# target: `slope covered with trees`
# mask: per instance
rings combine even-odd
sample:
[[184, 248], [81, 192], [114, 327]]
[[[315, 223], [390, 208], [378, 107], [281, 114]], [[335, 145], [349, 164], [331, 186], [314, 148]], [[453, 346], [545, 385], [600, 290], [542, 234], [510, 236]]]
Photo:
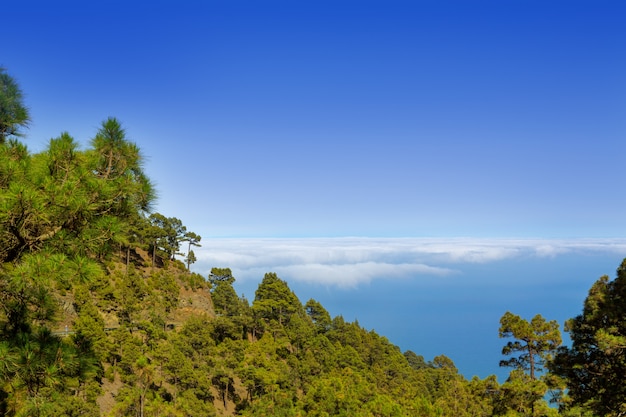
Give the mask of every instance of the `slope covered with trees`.
[[207, 279], [188, 270], [195, 259], [191, 246], [200, 247], [201, 237], [190, 231], [177, 218], [150, 211], [155, 191], [142, 169], [142, 154], [115, 118], [106, 119], [85, 150], [67, 132], [51, 140], [44, 151], [32, 154], [18, 137], [30, 119], [16, 82], [2, 69], [0, 79], [0, 255], [0, 416], [423, 416], [491, 416], [622, 415], [625, 401], [621, 377], [624, 371], [624, 267], [613, 282], [604, 277], [591, 289], [583, 314], [567, 324], [574, 342], [571, 348], [562, 347], [558, 324], [538, 316], [529, 321], [507, 312], [501, 320], [500, 336], [513, 339], [504, 346], [502, 365], [514, 368], [502, 385], [493, 377], [468, 380], [457, 371], [452, 360], [442, 355], [428, 361], [412, 351], [403, 352], [385, 338], [339, 316], [333, 318], [317, 300], [303, 302], [276, 273], [265, 273], [251, 302], [236, 293], [233, 284], [237, 281], [228, 267], [213, 268]]

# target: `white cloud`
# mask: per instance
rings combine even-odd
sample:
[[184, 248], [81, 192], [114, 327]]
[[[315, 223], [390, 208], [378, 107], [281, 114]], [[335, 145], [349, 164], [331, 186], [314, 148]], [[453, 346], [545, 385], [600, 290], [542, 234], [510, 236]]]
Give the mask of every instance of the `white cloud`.
[[303, 264], [283, 266], [276, 268], [279, 275], [292, 277], [298, 280], [312, 283], [337, 286], [342, 287], [355, 287], [359, 284], [368, 282], [374, 279], [379, 278], [391, 279], [398, 278], [407, 278], [416, 275], [442, 276], [451, 273], [449, 269], [419, 264], [399, 264], [368, 262], [359, 262], [361, 263], [343, 264]]
[[212, 267], [230, 267], [238, 280], [259, 280], [267, 272], [275, 272], [284, 279], [341, 287], [352, 287], [378, 279], [404, 279], [413, 278], [438, 279], [462, 270], [463, 264], [486, 263], [522, 257], [553, 257], [567, 253], [597, 251], [626, 253], [626, 239], [486, 239], [464, 238], [230, 238], [210, 239], [202, 241], [203, 246], [195, 250], [198, 261], [195, 269], [206, 276]]

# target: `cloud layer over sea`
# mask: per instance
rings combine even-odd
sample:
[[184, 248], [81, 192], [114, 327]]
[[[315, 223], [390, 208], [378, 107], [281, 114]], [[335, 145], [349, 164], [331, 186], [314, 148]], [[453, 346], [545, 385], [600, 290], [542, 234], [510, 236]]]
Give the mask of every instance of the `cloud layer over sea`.
[[212, 267], [230, 267], [238, 281], [260, 281], [266, 272], [276, 272], [280, 277], [289, 281], [345, 288], [351, 288], [377, 280], [390, 280], [446, 277], [461, 272], [464, 266], [470, 264], [482, 264], [506, 260], [542, 258], [579, 253], [626, 253], [626, 239], [489, 239], [467, 238], [345, 238], [209, 238], [202, 241], [202, 246], [194, 251], [198, 260], [194, 269], [206, 276]]

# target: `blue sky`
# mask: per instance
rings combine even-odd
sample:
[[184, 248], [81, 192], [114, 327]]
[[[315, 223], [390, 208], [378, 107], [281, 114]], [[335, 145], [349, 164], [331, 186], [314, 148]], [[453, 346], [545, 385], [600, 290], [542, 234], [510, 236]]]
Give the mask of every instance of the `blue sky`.
[[[242, 289], [250, 295], [254, 272], [260, 281], [263, 268], [278, 268], [306, 302], [309, 291], [333, 304], [332, 314], [367, 316], [366, 302], [386, 284], [403, 294], [430, 290], [414, 286], [424, 275], [447, 282], [446, 292], [459, 287], [450, 277], [463, 276], [474, 292], [510, 302], [511, 310], [536, 307], [530, 301], [507, 296], [523, 293], [523, 272], [543, 277], [533, 283], [563, 283], [577, 258], [569, 250], [538, 258], [536, 250], [513, 251], [519, 256], [455, 263], [449, 256], [467, 243], [452, 238], [462, 237], [481, 247], [486, 238], [492, 247], [509, 246], [509, 239], [531, 239], [533, 249], [546, 239], [559, 247], [590, 238], [602, 239], [601, 250], [586, 258], [575, 297], [556, 317], [579, 311], [587, 287], [602, 274], [612, 274], [623, 256], [608, 239], [623, 237], [626, 227], [623, 158], [626, 148], [626, 57], [624, 53], [626, 5], [620, 1], [391, 1], [53, 1], [25, 1], [3, 4], [3, 13], [14, 24], [1, 26], [0, 62], [21, 84], [34, 119], [25, 141], [34, 150], [43, 149], [48, 140], [66, 130], [85, 145], [108, 115], [119, 118], [146, 156], [146, 172], [156, 183], [160, 197], [155, 210], [179, 218], [205, 241], [196, 269], [204, 274], [213, 266], [230, 266], [240, 274]], [[249, 260], [257, 269], [242, 266], [241, 255], [214, 258], [217, 242], [227, 247], [236, 238], [239, 252], [248, 253], [250, 238], [292, 239], [281, 250], [319, 253], [320, 238], [339, 238], [324, 244], [335, 262], [315, 262], [299, 257], [281, 263], [274, 261], [275, 246], [261, 242]], [[397, 238], [438, 238], [445, 257], [429, 253], [409, 261]], [[505, 305], [483, 305], [494, 332]], [[368, 324], [393, 341], [393, 318]], [[471, 300], [449, 302], [443, 295], [438, 304], [456, 312], [473, 305]], [[495, 276], [509, 277], [506, 288], [492, 284]], [[363, 247], [360, 261], [344, 257]], [[387, 247], [386, 262], [373, 247]], [[361, 237], [346, 248], [345, 237]], [[398, 304], [398, 318], [407, 312]], [[393, 314], [393, 303], [384, 311]]]

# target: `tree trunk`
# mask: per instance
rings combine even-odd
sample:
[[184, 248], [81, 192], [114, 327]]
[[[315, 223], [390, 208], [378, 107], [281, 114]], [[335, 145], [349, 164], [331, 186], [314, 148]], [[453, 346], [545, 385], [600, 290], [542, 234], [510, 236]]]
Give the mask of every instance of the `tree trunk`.
[[128, 274], [129, 263], [130, 255], [130, 246], [127, 246], [126, 257], [126, 274]]
[[534, 353], [532, 347], [530, 346], [530, 342], [528, 342], [529, 361], [530, 371], [530, 376], [531, 380], [535, 380], [535, 364]]

